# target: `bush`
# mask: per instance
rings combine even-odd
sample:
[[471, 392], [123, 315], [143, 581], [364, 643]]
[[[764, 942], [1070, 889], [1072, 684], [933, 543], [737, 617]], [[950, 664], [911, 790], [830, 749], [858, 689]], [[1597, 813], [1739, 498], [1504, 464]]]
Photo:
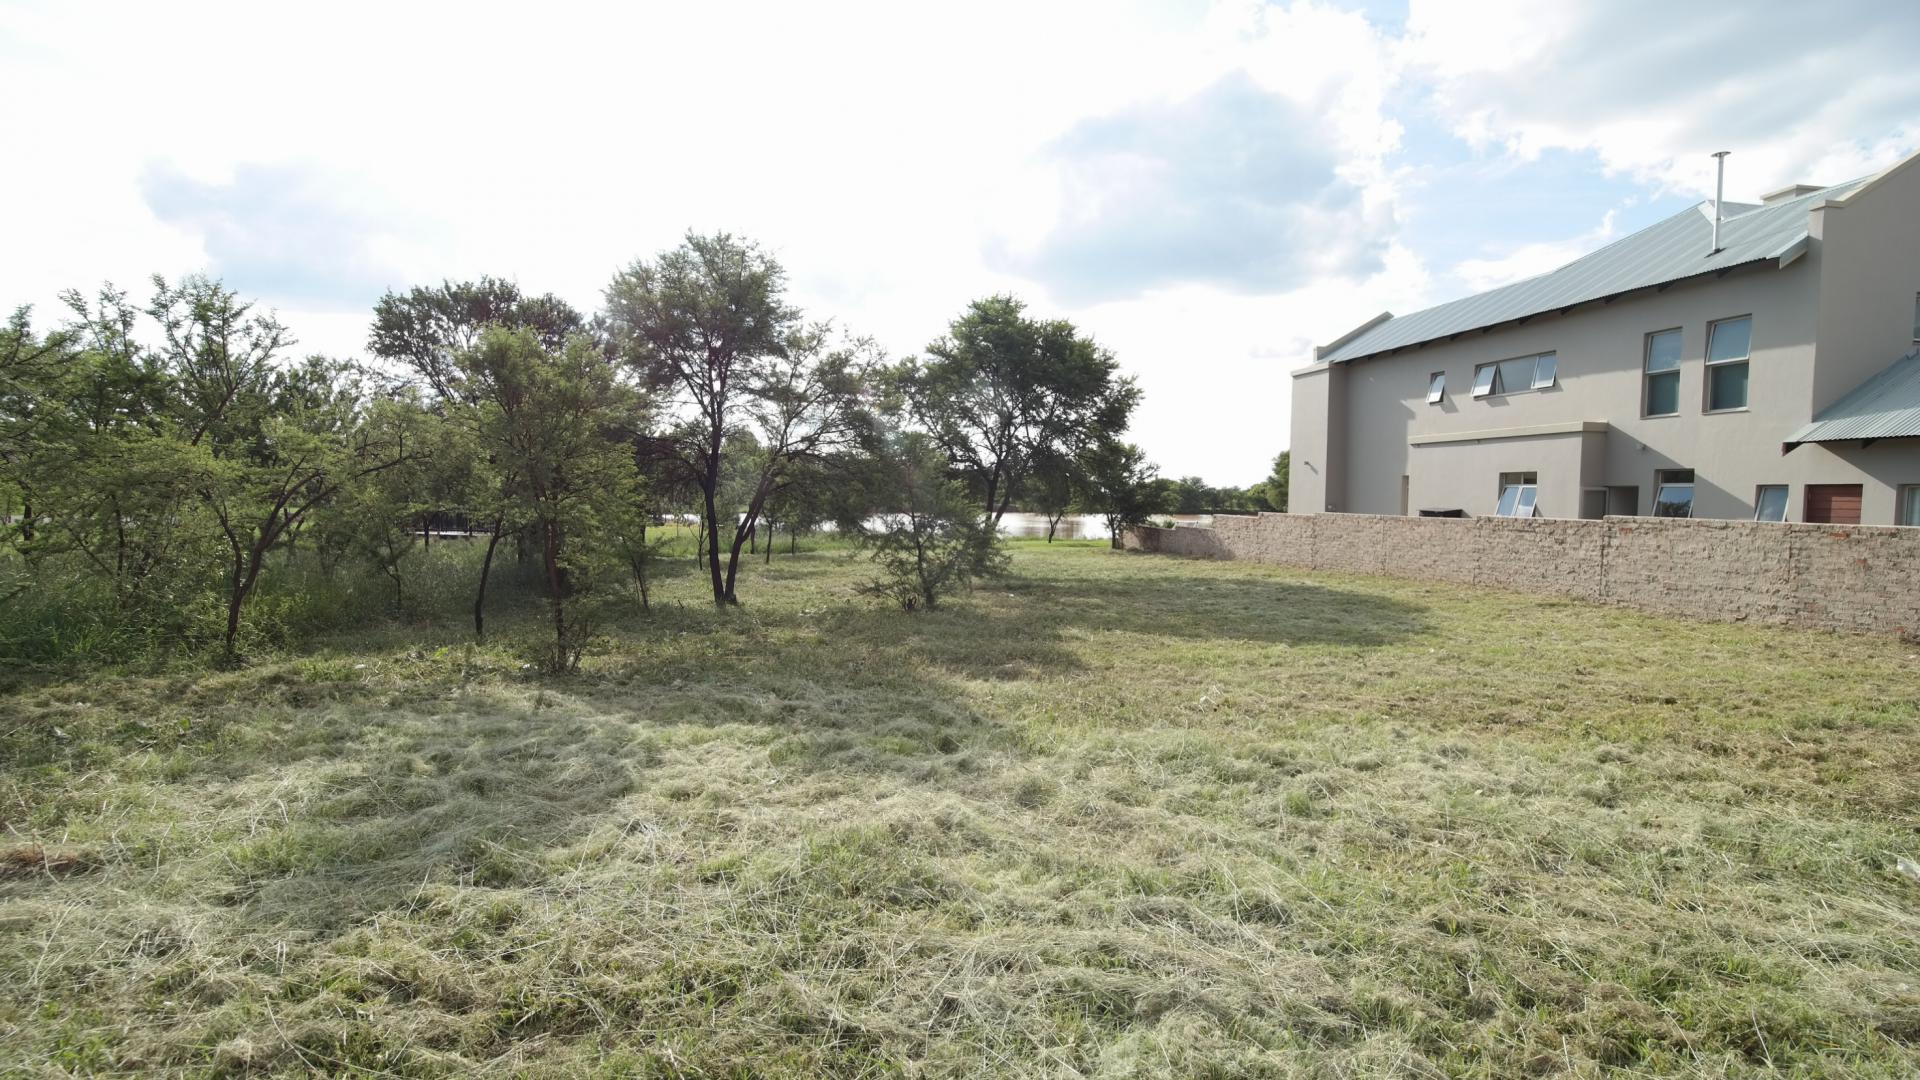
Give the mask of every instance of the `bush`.
[[948, 476], [946, 460], [923, 435], [909, 434], [894, 437], [873, 463], [874, 504], [894, 508], [857, 524], [856, 530], [879, 570], [879, 576], [861, 588], [864, 593], [889, 597], [907, 610], [936, 607], [940, 597], [969, 586], [974, 578], [1003, 572], [1008, 557], [996, 532], [969, 501], [965, 487]]

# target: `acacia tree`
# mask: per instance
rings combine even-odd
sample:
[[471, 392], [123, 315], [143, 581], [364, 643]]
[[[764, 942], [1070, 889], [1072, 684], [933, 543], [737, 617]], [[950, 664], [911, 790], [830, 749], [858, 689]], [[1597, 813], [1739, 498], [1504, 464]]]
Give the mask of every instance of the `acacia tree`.
[[631, 446], [638, 418], [638, 403], [605, 354], [586, 335], [571, 336], [557, 352], [546, 347], [531, 329], [494, 326], [484, 331], [476, 348], [460, 356], [461, 374], [474, 399], [469, 411], [480, 443], [502, 467], [517, 511], [537, 534], [554, 635], [544, 666], [558, 672], [576, 668], [592, 627], [592, 606], [584, 602], [610, 566], [618, 562], [617, 527], [620, 515], [640, 502]]
[[1274, 459], [1269, 477], [1249, 490], [1267, 509], [1277, 512], [1288, 511], [1290, 480], [1290, 450], [1283, 450]]
[[0, 356], [0, 467], [21, 501], [16, 546], [31, 561], [59, 552], [78, 553], [112, 588], [122, 611], [143, 605], [161, 583], [173, 584], [200, 520], [194, 512], [198, 454], [179, 432], [195, 416], [180, 409], [171, 372], [132, 338], [139, 311], [122, 292], [107, 286], [92, 303], [74, 291], [62, 295], [71, 317], [67, 326], [41, 340], [34, 336], [23, 309], [10, 324]]
[[403, 461], [392, 468], [368, 473], [347, 484], [335, 499], [331, 514], [318, 527], [326, 534], [321, 543], [360, 555], [392, 581], [396, 611], [406, 608], [407, 599], [403, 567], [426, 542], [414, 525], [433, 504], [427, 500], [451, 487], [442, 474], [448, 467], [459, 471], [466, 446], [449, 445], [459, 429], [424, 410], [408, 388], [401, 393], [372, 400], [362, 423], [362, 435], [368, 441], [393, 446]]
[[1044, 516], [1047, 522], [1046, 542], [1052, 543], [1060, 523], [1075, 504], [1083, 484], [1076, 460], [1049, 449], [1039, 456], [1030, 470], [1025, 487], [1030, 505]]
[[295, 368], [272, 371], [264, 385], [235, 401], [229, 426], [250, 428], [252, 438], [221, 443], [212, 452], [203, 494], [225, 540], [229, 559], [225, 655], [235, 660], [244, 605], [255, 590], [271, 550], [347, 486], [408, 461], [405, 446], [365, 426], [360, 382], [355, 367], [315, 356]]
[[[754, 521], [738, 520], [723, 567], [721, 526], [722, 494], [729, 440], [752, 424], [765, 430], [769, 407], [781, 412], [769, 395], [786, 385], [796, 339], [805, 334], [798, 311], [785, 302], [785, 273], [776, 260], [757, 245], [723, 234], [688, 234], [679, 247], [633, 264], [616, 275], [606, 291], [606, 319], [623, 357], [647, 386], [659, 392], [668, 427], [661, 454], [674, 473], [670, 481], [687, 481], [699, 490], [703, 505], [704, 547], [712, 595], [717, 606], [737, 602], [733, 589], [740, 553]], [[794, 455], [787, 445], [769, 449], [761, 442], [769, 463]], [[767, 496], [756, 487], [748, 506], [755, 516]], [[814, 391], [798, 390], [793, 400], [812, 403]], [[809, 424], [795, 424], [796, 432], [806, 432]], [[820, 406], [808, 403], [803, 414]]]
[[[443, 417], [477, 403], [486, 391], [469, 384], [470, 373], [464, 360], [478, 346], [486, 329], [493, 326], [528, 329], [544, 349], [558, 353], [572, 336], [588, 331], [587, 321], [576, 309], [552, 294], [527, 297], [515, 283], [486, 276], [477, 281], [415, 287], [403, 295], [389, 291], [376, 302], [368, 346], [373, 355], [405, 366], [431, 392], [434, 409]], [[476, 637], [483, 634], [486, 596], [496, 550], [507, 529], [513, 475], [495, 460], [473, 461], [468, 469], [441, 470], [434, 477], [441, 482], [422, 495], [425, 536], [433, 511], [458, 507], [474, 520], [486, 523], [489, 536], [476, 581], [473, 615]]]
[[467, 386], [461, 357], [479, 345], [481, 334], [490, 326], [524, 327], [533, 331], [543, 347], [558, 352], [570, 336], [587, 331], [587, 322], [576, 309], [552, 294], [527, 297], [516, 284], [491, 276], [471, 282], [444, 282], [438, 286], [415, 287], [403, 295], [389, 291], [376, 302], [367, 348], [378, 357], [406, 365], [429, 389], [442, 407], [474, 400], [476, 391]]
[[861, 591], [891, 599], [907, 610], [936, 608], [941, 597], [969, 585], [977, 577], [1003, 572], [1008, 560], [996, 533], [971, 508], [964, 485], [951, 477], [944, 453], [930, 437], [920, 432], [895, 432], [878, 441], [866, 466], [861, 504], [839, 524], [867, 549], [879, 573]]
[[871, 431], [872, 417], [866, 408], [868, 389], [880, 361], [876, 347], [868, 340], [831, 341], [829, 329], [822, 324], [792, 334], [783, 351], [752, 371], [742, 407], [751, 441], [743, 472], [751, 478], [751, 486], [733, 533], [725, 577], [725, 599], [736, 603], [735, 580], [742, 547], [756, 531], [770, 501], [806, 477], [806, 471], [837, 459], [842, 452], [856, 446]]
[[1113, 549], [1122, 548], [1122, 534], [1128, 528], [1144, 524], [1151, 515], [1164, 509], [1160, 487], [1157, 482], [1157, 468], [1148, 461], [1139, 446], [1114, 439], [1102, 439], [1084, 450], [1079, 460], [1079, 468], [1085, 480], [1084, 499], [1089, 509], [1104, 516]]
[[1115, 358], [1065, 320], [1039, 320], [1026, 317], [1023, 304], [1009, 295], [977, 300], [949, 326], [948, 334], [928, 346], [926, 360], [907, 362], [897, 374], [909, 414], [934, 437], [955, 467], [971, 477], [981, 493], [987, 522], [996, 528], [1031, 466], [1046, 454], [1073, 457], [1094, 438], [1123, 431], [1140, 394], [1131, 379], [1120, 376]]

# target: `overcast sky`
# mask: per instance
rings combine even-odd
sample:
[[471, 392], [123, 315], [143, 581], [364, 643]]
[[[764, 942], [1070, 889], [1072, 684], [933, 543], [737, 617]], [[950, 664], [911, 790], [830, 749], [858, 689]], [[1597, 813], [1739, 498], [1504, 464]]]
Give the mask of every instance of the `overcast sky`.
[[1401, 313], [1544, 270], [1711, 194], [1711, 150], [1730, 149], [1728, 198], [1743, 199], [1794, 181], [1837, 182], [1884, 167], [1920, 146], [1920, 4], [1897, 0], [1692, 5], [1644, 0], [1293, 4], [1018, 0], [623, 4], [20, 4], [0, 0], [1, 307], [30, 302], [47, 318], [57, 290], [205, 270], [281, 313], [308, 351], [360, 355], [371, 303], [386, 289], [492, 273], [593, 309], [616, 268], [674, 244], [688, 228], [743, 233], [779, 254], [801, 305], [906, 355], [924, 347], [971, 298], [1006, 290], [1093, 333], [1146, 388], [1133, 435], [1170, 474], [1250, 484], [1288, 441], [1288, 374], [1323, 343], [1383, 309]]

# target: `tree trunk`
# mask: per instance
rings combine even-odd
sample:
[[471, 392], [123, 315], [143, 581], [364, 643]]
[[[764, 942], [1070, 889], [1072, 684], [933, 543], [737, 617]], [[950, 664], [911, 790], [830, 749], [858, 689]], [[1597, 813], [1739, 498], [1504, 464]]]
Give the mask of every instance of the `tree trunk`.
[[715, 488], [711, 485], [705, 489], [707, 561], [715, 605], [724, 605], [730, 602], [730, 581], [723, 579], [720, 552], [720, 539]]
[[648, 565], [651, 553], [647, 545], [647, 527], [644, 517], [640, 526], [638, 554], [634, 560], [634, 568], [643, 611], [650, 613], [650, 585], [648, 579]]
[[730, 549], [725, 576], [724, 602], [731, 604], [738, 604], [735, 592], [735, 584], [740, 555], [748, 534], [747, 530], [737, 528], [735, 537]]
[[554, 623], [556, 652], [553, 668], [556, 672], [568, 670], [571, 666], [564, 606], [568, 582], [560, 564], [559, 553], [563, 538], [558, 521], [549, 520], [542, 523], [542, 547], [543, 567], [548, 581], [549, 597]]
[[271, 534], [267, 539], [255, 542], [245, 560], [245, 569], [243, 574], [241, 557], [236, 553], [225, 638], [225, 657], [230, 662], [236, 659], [237, 636], [243, 606], [257, 580], [266, 545], [271, 544]]
[[483, 559], [473, 611], [476, 639], [482, 638], [484, 633], [484, 604], [492, 560], [501, 535], [502, 519], [496, 518]]

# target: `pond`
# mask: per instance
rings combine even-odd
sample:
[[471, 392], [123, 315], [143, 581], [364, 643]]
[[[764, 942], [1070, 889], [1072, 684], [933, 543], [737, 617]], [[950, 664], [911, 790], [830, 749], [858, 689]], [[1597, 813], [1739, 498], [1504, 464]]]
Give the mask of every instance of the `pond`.
[[[1061, 520], [1054, 534], [1056, 539], [1111, 539], [1103, 516], [1091, 514], [1070, 514]], [[1003, 516], [1000, 525], [1001, 534], [1010, 538], [1044, 538], [1047, 534], [1048, 519], [1042, 514], [1010, 512]], [[1181, 526], [1205, 527], [1211, 525], [1214, 516], [1203, 514], [1180, 514], [1176, 515], [1155, 515], [1155, 521], [1170, 520]]]

